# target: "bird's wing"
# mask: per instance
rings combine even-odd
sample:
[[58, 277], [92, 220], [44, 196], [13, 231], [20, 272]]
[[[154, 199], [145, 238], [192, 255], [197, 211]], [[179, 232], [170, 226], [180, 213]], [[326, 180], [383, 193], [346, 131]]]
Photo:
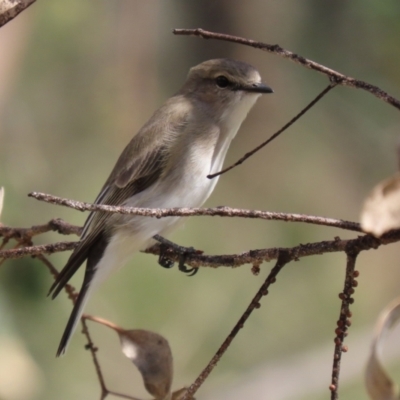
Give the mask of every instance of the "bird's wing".
[[[125, 148], [106, 183], [97, 198], [94, 204], [121, 205], [129, 198], [141, 192], [153, 184], [159, 177], [168, 161], [167, 156], [167, 146], [171, 146], [169, 140], [161, 142], [155, 134], [150, 132], [155, 126], [151, 119], [132, 140], [130, 144]], [[88, 217], [85, 223], [79, 244], [72, 253], [67, 263], [60, 273], [51, 287], [49, 292], [54, 299], [81, 265], [88, 257], [92, 249], [99, 248], [95, 245], [98, 241], [106, 244], [104, 228], [105, 223], [112, 214], [104, 212], [92, 212]], [[184, 114], [164, 124], [156, 124], [161, 129], [166, 131], [162, 134], [172, 135], [184, 131], [187, 120], [186, 115]], [[101, 258], [102, 253], [94, 255], [94, 258]], [[102, 246], [103, 252], [106, 246]]]

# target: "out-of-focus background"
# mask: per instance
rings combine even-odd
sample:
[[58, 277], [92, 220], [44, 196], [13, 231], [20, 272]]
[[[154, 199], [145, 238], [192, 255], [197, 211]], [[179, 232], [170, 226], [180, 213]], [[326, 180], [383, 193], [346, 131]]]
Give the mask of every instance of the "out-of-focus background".
[[[121, 0], [40, 0], [0, 30], [0, 184], [6, 191], [2, 222], [12, 226], [32, 226], [59, 216], [74, 224], [83, 224], [86, 216], [76, 211], [41, 203], [27, 197], [29, 191], [41, 191], [84, 201], [93, 201], [126, 143], [164, 100], [178, 90], [191, 66], [210, 58], [233, 57], [253, 64], [276, 93], [261, 98], [243, 125], [228, 154], [226, 166], [279, 129], [327, 85], [325, 77], [267, 53], [233, 44], [172, 35], [172, 28], [197, 27], [238, 35], [282, 46], [339, 71], [377, 85], [400, 98], [400, 4], [396, 1], [319, 1], [205, 0], [197, 2]], [[282, 136], [238, 168], [223, 176], [207, 204], [320, 215], [357, 221], [362, 203], [372, 186], [397, 170], [396, 150], [399, 134], [399, 111], [364, 92], [341, 87], [334, 90]], [[346, 256], [334, 254], [301, 259], [287, 267], [198, 394], [198, 399], [324, 399], [328, 397], [335, 325], [339, 312], [338, 294], [342, 289]], [[191, 383], [218, 348], [263, 281], [272, 264], [262, 264], [259, 277], [250, 273], [250, 267], [203, 269], [193, 278], [159, 267], [155, 256], [140, 254], [99, 289], [86, 310], [128, 328], [143, 328], [157, 331], [169, 339], [175, 358], [175, 388]], [[55, 352], [72, 304], [62, 293], [54, 302], [45, 297], [53, 278], [38, 260], [27, 258], [6, 262], [0, 269], [0, 398], [6, 400], [98, 399], [99, 387], [89, 353], [83, 350], [85, 340], [78, 330], [65, 357], [56, 360]], [[361, 273], [353, 307], [353, 322], [348, 339], [349, 352], [343, 356], [342, 399], [366, 398], [362, 378], [374, 321], [382, 307], [399, 293], [399, 247], [395, 245], [361, 254], [357, 268]], [[355, 235], [328, 228], [275, 222], [216, 218], [192, 218], [170, 239], [212, 254], [238, 253], [250, 249], [286, 246]], [[146, 398], [139, 374], [120, 352], [117, 336], [106, 328], [90, 324], [109, 388]], [[54, 233], [37, 238], [36, 244], [66, 240]], [[60, 269], [68, 257], [67, 253], [49, 257]], [[392, 357], [400, 343], [395, 341], [389, 352]], [[80, 288], [82, 273], [72, 280]]]

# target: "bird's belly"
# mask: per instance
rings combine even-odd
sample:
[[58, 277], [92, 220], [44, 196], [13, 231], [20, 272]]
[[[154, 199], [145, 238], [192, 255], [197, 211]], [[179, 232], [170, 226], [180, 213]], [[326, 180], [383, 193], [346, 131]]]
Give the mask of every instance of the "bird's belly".
[[[153, 235], [165, 235], [177, 228], [179, 224], [184, 222], [184, 218], [178, 217], [170, 217], [160, 218], [131, 215], [114, 214], [108, 219], [109, 227], [113, 233], [105, 252], [98, 266], [96, 276], [96, 285], [105, 280], [113, 270], [118, 269], [126, 263], [134, 252], [145, 249], [154, 243]], [[180, 182], [170, 185], [161, 182], [134, 196], [124, 203], [125, 206], [134, 207], [154, 208], [197, 207], [201, 206], [211, 193], [216, 182], [208, 179], [205, 173], [203, 177], [186, 177]]]
[[[123, 205], [131, 207], [160, 208], [169, 208], [200, 207], [208, 198], [215, 186], [217, 178], [211, 180], [207, 178], [210, 163], [199, 163], [191, 168], [183, 168], [178, 169], [168, 178], [158, 182], [127, 200]], [[133, 247], [137, 247], [138, 241], [142, 242], [140, 246], [141, 249], [146, 248], [154, 235], [169, 232], [176, 227], [179, 222], [183, 222], [183, 218], [177, 217], [169, 217], [161, 218], [114, 214], [111, 223], [113, 230], [125, 238], [130, 236], [132, 240], [136, 242]], [[187, 173], [189, 169], [193, 173]]]

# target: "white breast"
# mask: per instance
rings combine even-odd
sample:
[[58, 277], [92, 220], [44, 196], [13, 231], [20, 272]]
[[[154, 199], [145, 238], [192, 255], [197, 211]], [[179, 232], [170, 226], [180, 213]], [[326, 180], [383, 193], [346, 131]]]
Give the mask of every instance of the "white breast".
[[[190, 145], [186, 147], [186, 155], [180, 159], [176, 167], [168, 178], [157, 182], [128, 200], [125, 205], [135, 207], [162, 208], [189, 207], [200, 207], [209, 197], [218, 181], [218, 177], [211, 179], [207, 178], [208, 174], [217, 172], [221, 169], [228, 149], [240, 126], [259, 95], [255, 94], [247, 94], [242, 98], [238, 98], [238, 100], [222, 117], [219, 124], [218, 135], [214, 139], [212, 144], [202, 146], [201, 151], [197, 146]], [[140, 237], [141, 241], [147, 243], [150, 238], [157, 234], [163, 234], [177, 224], [180, 219], [179, 217], [170, 217], [158, 219], [154, 218], [134, 216], [124, 216], [117, 225], [122, 228], [121, 235], [126, 236], [122, 231], [127, 231], [133, 241], [137, 241]]]

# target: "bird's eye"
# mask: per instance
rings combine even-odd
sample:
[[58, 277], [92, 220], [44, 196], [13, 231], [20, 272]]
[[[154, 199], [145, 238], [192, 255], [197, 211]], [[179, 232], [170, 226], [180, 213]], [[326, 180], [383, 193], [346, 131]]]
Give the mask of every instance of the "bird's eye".
[[218, 87], [222, 88], [226, 88], [230, 84], [229, 79], [222, 75], [220, 76], [218, 76], [215, 81]]

